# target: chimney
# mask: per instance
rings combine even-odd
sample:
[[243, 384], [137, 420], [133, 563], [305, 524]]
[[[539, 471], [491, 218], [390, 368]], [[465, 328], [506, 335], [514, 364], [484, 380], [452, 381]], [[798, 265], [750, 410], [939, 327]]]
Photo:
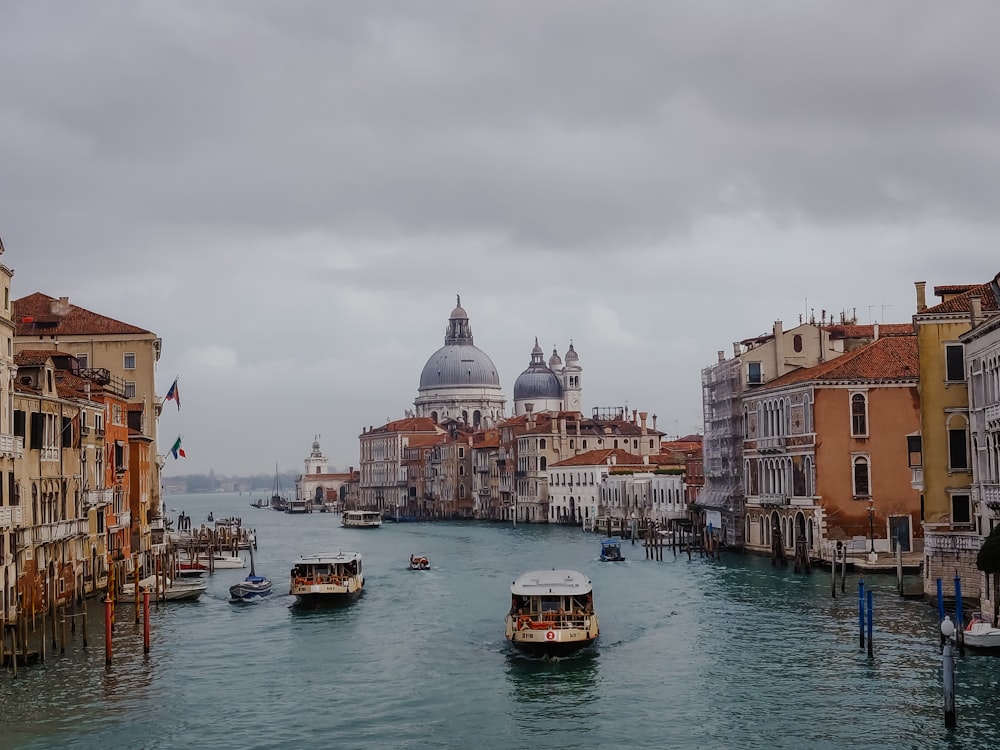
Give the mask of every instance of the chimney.
[[734, 342], [733, 345], [734, 355], [735, 357], [739, 357], [741, 353], [740, 343], [738, 342]]
[[926, 300], [926, 281], [915, 282], [917, 306], [915, 310], [919, 313], [927, 309]]
[[970, 309], [970, 318], [971, 328], [976, 328], [982, 321], [982, 308], [981, 297], [978, 295], [974, 295], [969, 297]]
[[873, 324], [873, 340], [877, 341], [879, 337], [879, 322], [878, 324], [877, 322]]
[[725, 360], [724, 351], [719, 349], [717, 353], [718, 363], [723, 363]]
[[783, 343], [783, 328], [782, 321], [778, 320], [774, 322], [773, 328], [775, 360], [775, 377], [779, 377], [785, 373], [785, 363]]
[[657, 414], [653, 414], [652, 417], [652, 427], [653, 431], [656, 431], [657, 418]]
[[644, 435], [647, 433], [647, 424], [648, 412], [640, 412], [639, 414], [641, 425], [641, 434]]

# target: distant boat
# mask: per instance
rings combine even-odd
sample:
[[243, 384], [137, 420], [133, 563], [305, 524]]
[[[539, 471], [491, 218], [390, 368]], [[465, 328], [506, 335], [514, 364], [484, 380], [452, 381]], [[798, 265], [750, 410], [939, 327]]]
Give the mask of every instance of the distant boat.
[[600, 557], [601, 561], [622, 561], [626, 559], [621, 552], [621, 540], [617, 538], [610, 538], [601, 541], [601, 548]]
[[1000, 628], [995, 627], [985, 618], [981, 612], [974, 612], [963, 633], [964, 644], [974, 649], [995, 650], [1000, 649]]
[[429, 560], [426, 556], [410, 554], [409, 567], [412, 570], [426, 570], [430, 568]]
[[534, 656], [564, 656], [577, 651], [595, 642], [599, 634], [599, 624], [593, 605], [591, 581], [578, 571], [553, 569], [527, 572], [514, 581], [511, 587], [511, 605], [506, 618], [506, 637], [517, 649]]
[[[196, 599], [207, 590], [207, 585], [204, 581], [196, 579], [189, 579], [180, 581], [167, 578], [166, 584], [161, 593], [165, 601], [191, 600]], [[155, 597], [157, 592], [158, 581], [156, 575], [151, 575], [139, 581], [140, 591], [147, 590]], [[125, 583], [122, 587], [122, 595], [125, 599], [135, 596], [135, 588], [134, 583]]]
[[376, 511], [354, 510], [348, 510], [343, 512], [342, 519], [342, 526], [356, 528], [379, 528], [382, 524], [382, 517], [380, 512]]
[[282, 512], [288, 510], [288, 500], [281, 495], [280, 481], [277, 464], [276, 462], [275, 475], [275, 481], [274, 490], [270, 500], [270, 506], [273, 510], [282, 511]]

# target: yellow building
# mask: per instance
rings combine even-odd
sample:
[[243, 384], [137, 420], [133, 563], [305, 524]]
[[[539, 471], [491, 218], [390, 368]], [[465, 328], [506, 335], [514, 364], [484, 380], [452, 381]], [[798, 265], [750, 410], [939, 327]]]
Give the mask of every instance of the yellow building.
[[919, 435], [911, 436], [910, 455], [914, 488], [921, 492], [925, 541], [924, 590], [928, 596], [936, 595], [936, 579], [941, 578], [946, 595], [954, 596], [954, 578], [957, 573], [965, 584], [962, 596], [979, 600], [979, 574], [974, 565], [981, 540], [975, 529], [971, 486], [973, 475], [969, 422], [969, 404], [964, 349], [959, 337], [970, 329], [972, 316], [991, 317], [1000, 313], [999, 275], [983, 284], [936, 286], [933, 291], [940, 299], [937, 305], [926, 306], [926, 282], [916, 282], [917, 309], [913, 319], [918, 345], [920, 368], [920, 400], [921, 418]]

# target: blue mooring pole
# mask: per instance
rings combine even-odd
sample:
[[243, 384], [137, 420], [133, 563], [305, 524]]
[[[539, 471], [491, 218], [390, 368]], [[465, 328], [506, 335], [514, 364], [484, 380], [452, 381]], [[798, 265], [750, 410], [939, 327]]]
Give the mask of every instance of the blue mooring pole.
[[865, 613], [864, 609], [865, 601], [865, 589], [864, 578], [861, 576], [858, 583], [858, 606], [859, 628], [859, 648], [863, 650], [865, 647]]
[[870, 588], [867, 592], [867, 655], [869, 659], [873, 659], [873, 592]]

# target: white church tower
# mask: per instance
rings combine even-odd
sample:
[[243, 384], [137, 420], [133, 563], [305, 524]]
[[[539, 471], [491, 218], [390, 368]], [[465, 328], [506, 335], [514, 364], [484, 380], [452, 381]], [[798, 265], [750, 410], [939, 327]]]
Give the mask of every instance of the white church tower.
[[564, 407], [566, 411], [582, 412], [582, 369], [579, 363], [579, 357], [572, 342], [565, 356], [565, 364], [560, 373], [563, 387]]
[[306, 475], [327, 473], [327, 459], [322, 453], [319, 441], [319, 435], [316, 435], [312, 444], [312, 448], [311, 452], [304, 462]]

